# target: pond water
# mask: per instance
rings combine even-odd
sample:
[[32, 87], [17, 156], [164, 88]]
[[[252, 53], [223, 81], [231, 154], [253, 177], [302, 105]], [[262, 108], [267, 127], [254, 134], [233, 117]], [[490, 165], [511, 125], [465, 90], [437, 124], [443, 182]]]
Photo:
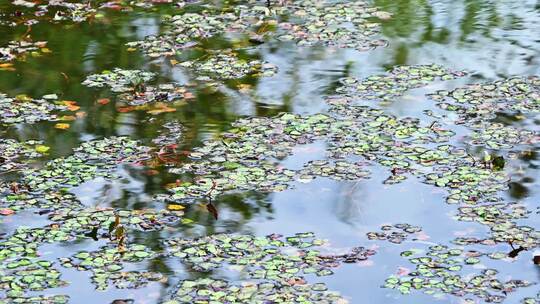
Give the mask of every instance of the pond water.
[[[276, 1], [265, 11], [265, 1], [174, 1], [96, 1], [72, 16], [86, 16], [80, 23], [69, 20], [66, 7], [50, 5], [48, 12], [40, 13], [38, 7], [55, 1], [5, 1], [0, 1], [0, 58], [0, 130], [2, 140], [29, 141], [30, 152], [12, 158], [1, 145], [1, 166], [0, 237], [0, 303], [112, 303], [205, 303], [257, 303], [256, 296], [243, 298], [230, 288], [210, 286], [204, 277], [246, 287], [254, 282], [275, 284], [273, 291], [290, 297], [282, 302], [323, 303], [540, 303], [540, 268], [532, 260], [540, 254], [539, 183], [540, 80], [528, 76], [540, 76], [540, 3], [536, 1], [454, 1], [374, 0], [364, 14], [348, 11], [347, 27], [363, 26], [372, 21], [378, 31], [367, 35], [368, 27], [337, 43], [330, 38], [303, 46], [303, 29], [294, 29], [295, 16], [308, 18], [324, 5], [317, 1]], [[272, 258], [274, 251], [248, 238], [280, 235], [288, 236], [308, 232], [325, 241], [317, 264], [333, 270], [330, 276], [299, 271], [296, 259], [282, 266]], [[154, 72], [152, 80], [128, 80], [126, 93], [114, 92], [116, 78], [82, 84], [90, 75], [118, 69]], [[170, 42], [185, 27], [193, 30], [174, 44], [175, 54], [144, 52], [144, 46], [125, 45], [153, 35]], [[245, 26], [242, 20], [183, 23], [186, 14], [207, 14], [205, 21], [225, 11], [235, 13], [235, 6], [263, 21]], [[246, 62], [259, 60], [268, 75], [243, 75], [215, 54], [234, 54]], [[212, 236], [196, 246], [194, 239], [222, 234], [248, 239], [249, 253], [228, 252]], [[450, 145], [459, 152], [423, 162], [403, 148], [410, 145], [436, 152], [439, 145]], [[13, 108], [43, 96], [54, 112], [22, 109], [22, 120], [11, 122]], [[431, 94], [463, 88], [478, 83], [493, 84], [455, 101]], [[148, 101], [152, 85], [175, 83], [174, 93], [157, 93], [155, 100], [139, 106], [137, 100]], [[111, 211], [101, 219], [85, 219], [76, 227], [66, 224], [84, 212], [98, 212]], [[301, 297], [302, 285], [322, 283], [340, 295], [332, 297], [313, 288]], [[342, 257], [356, 247], [375, 251], [353, 261]], [[298, 255], [294, 241], [277, 249], [280, 258]], [[442, 174], [457, 170], [468, 172], [428, 182], [430, 174]], [[147, 228], [131, 220], [152, 209]], [[421, 79], [400, 70], [400, 66], [420, 67]], [[22, 53], [21, 42], [45, 41], [32, 50]], [[68, 236], [57, 239], [34, 235], [59, 230]], [[278, 24], [265, 29], [265, 18], [272, 20], [274, 14], [283, 14]], [[233, 174], [234, 170], [263, 166], [262, 172]], [[41, 281], [37, 268], [60, 273]], [[73, 154], [84, 142], [99, 142], [96, 154], [87, 146]], [[373, 75], [395, 75], [386, 79], [371, 78], [372, 85], [358, 82]], [[279, 38], [296, 30], [299, 43]], [[451, 110], [441, 101], [466, 107], [469, 111]], [[113, 211], [129, 213], [116, 226]], [[268, 274], [269, 269], [291, 274], [275, 279]], [[374, 240], [370, 232], [386, 232], [388, 239]], [[428, 78], [430, 67], [449, 76]], [[412, 224], [410, 234], [401, 228], [381, 225]], [[267, 278], [256, 278], [254, 269], [266, 269]], [[516, 77], [527, 81], [505, 86], [504, 82]], [[204, 246], [214, 241], [223, 256]], [[409, 126], [403, 139], [393, 131]], [[331, 166], [335, 161], [346, 161], [340, 171]], [[258, 291], [272, 304], [271, 291]], [[462, 250], [454, 255], [438, 245]], [[269, 256], [248, 258], [265, 249]], [[52, 266], [35, 266], [36, 261], [50, 261]], [[463, 196], [447, 204], [450, 193]], [[212, 299], [207, 292], [228, 294]], [[153, 3], [152, 7], [139, 7], [133, 3]], [[166, 16], [178, 16], [172, 27]], [[1, 49], [17, 41], [15, 50]], [[497, 269], [496, 280], [486, 269]], [[459, 238], [478, 238], [461, 244]], [[185, 284], [199, 279], [202, 286]], [[325, 7], [340, 6], [330, 0]], [[23, 195], [39, 201], [33, 205]], [[185, 240], [184, 248], [174, 240]], [[53, 299], [52, 294], [70, 297]], [[327, 18], [340, 18], [339, 12]]]

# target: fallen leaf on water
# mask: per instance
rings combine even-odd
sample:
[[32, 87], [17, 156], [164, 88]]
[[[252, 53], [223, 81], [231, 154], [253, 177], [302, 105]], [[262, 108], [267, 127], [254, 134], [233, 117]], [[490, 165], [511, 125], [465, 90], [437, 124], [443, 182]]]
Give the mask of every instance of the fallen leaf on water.
[[288, 280], [287, 283], [292, 286], [299, 285], [305, 285], [306, 283], [306, 281], [304, 279], [300, 278], [292, 278]]
[[110, 99], [108, 98], [100, 98], [102, 99], [98, 99], [97, 102], [102, 105], [105, 105], [109, 103], [110, 101]]
[[2, 63], [4, 64], [0, 64], [0, 70], [9, 71], [15, 71], [16, 69], [14, 68], [12, 63]]
[[407, 275], [411, 272], [410, 269], [403, 267], [399, 267], [397, 273], [398, 276], [403, 276]]
[[80, 109], [80, 108], [75, 101], [62, 101], [62, 102], [68, 109], [68, 110], [72, 111], [76, 111]]
[[160, 114], [163, 113], [174, 112], [177, 110], [174, 108], [168, 107], [167, 105], [160, 103], [158, 103], [154, 109], [147, 111], [147, 113], [154, 115]]
[[12, 209], [4, 208], [5, 209], [0, 209], [0, 215], [7, 216], [11, 215], [15, 213]]
[[18, 101], [25, 102], [32, 101], [32, 97], [31, 99], [28, 95], [22, 94], [18, 94], [20, 95], [16, 95], [15, 98]]
[[214, 205], [212, 203], [208, 203], [207, 205], [206, 203], [206, 208], [213, 216], [217, 221], [218, 218], [218, 212]]
[[62, 130], [70, 128], [70, 125], [66, 123], [56, 123], [54, 127], [58, 129], [62, 129]]
[[150, 176], [154, 176], [159, 174], [159, 171], [157, 170], [149, 169], [151, 170], [147, 170], [146, 173], [145, 171], [146, 175]]
[[540, 265], [540, 255], [536, 255], [535, 257], [534, 255], [533, 261], [535, 265]]
[[167, 207], [168, 211], [169, 210], [175, 211], [185, 209], [185, 207], [181, 205], [177, 204], [169, 204]]
[[117, 111], [121, 113], [125, 113], [130, 112], [136, 109], [135, 108], [134, 106], [127, 106], [125, 107], [121, 107], [117, 108]]
[[36, 152], [41, 153], [45, 153], [49, 151], [50, 149], [50, 147], [43, 145], [37, 145], [35, 148]]
[[59, 119], [62, 121], [72, 121], [76, 120], [76, 117], [72, 115], [64, 115], [66, 116], [61, 116]]
[[193, 93], [189, 92], [185, 92], [183, 96], [185, 100], [186, 99], [191, 99], [195, 98], [195, 95]]

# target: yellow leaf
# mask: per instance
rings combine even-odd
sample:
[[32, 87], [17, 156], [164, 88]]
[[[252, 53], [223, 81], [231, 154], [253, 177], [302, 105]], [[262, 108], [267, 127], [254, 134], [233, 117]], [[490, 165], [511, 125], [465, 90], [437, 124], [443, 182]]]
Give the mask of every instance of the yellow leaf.
[[60, 129], [66, 129], [70, 128], [70, 125], [66, 123], [57, 123], [55, 126], [55, 128]]
[[35, 148], [35, 150], [39, 153], [43, 153], [41, 154], [48, 152], [50, 149], [50, 147], [43, 145], [37, 145]]
[[14, 68], [12, 63], [4, 63], [0, 64], [0, 70], [11, 71], [15, 71], [15, 68]]
[[26, 101], [30, 101], [33, 99], [28, 96], [24, 94], [18, 94], [20, 95], [16, 95], [15, 99], [19, 101], [26, 102]]
[[181, 205], [175, 204], [169, 204], [167, 207], [168, 210], [174, 211], [181, 210], [185, 209], [185, 207]]

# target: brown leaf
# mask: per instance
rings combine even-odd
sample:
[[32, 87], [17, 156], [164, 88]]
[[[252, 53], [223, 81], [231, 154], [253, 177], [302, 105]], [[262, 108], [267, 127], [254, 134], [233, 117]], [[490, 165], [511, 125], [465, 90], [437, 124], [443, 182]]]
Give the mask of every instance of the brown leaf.
[[60, 129], [64, 130], [69, 128], [70, 126], [69, 124], [65, 123], [56, 123], [54, 127], [58, 129]]
[[206, 203], [206, 208], [213, 216], [217, 221], [218, 218], [218, 212], [214, 205], [212, 203], [208, 203], [207, 205]]

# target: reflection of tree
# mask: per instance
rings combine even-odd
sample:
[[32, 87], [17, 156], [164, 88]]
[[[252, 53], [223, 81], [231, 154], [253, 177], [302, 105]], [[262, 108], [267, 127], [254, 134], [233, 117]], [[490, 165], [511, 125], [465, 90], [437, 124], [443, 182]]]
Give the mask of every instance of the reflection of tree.
[[403, 1], [381, 0], [375, 0], [375, 5], [385, 11], [392, 13], [392, 18], [382, 24], [382, 31], [385, 37], [398, 37], [411, 38], [410, 36], [416, 32], [421, 26], [425, 27], [427, 32], [431, 32], [433, 28], [431, 21], [431, 16], [433, 15], [433, 11], [430, 2], [426, 0], [407, 0]]
[[[524, 49], [538, 53], [537, 41], [532, 40], [527, 32], [520, 33], [520, 31], [534, 31], [538, 22], [538, 18], [532, 3], [502, 2], [497, 2], [486, 0], [463, 0], [458, 2], [452, 1], [437, 1], [436, 5], [429, 1], [421, 0], [406, 0], [402, 1], [380, 0], [375, 0], [375, 5], [393, 14], [392, 18], [382, 23], [382, 34], [390, 40], [390, 46], [394, 53], [393, 64], [403, 64], [409, 62], [409, 57], [415, 54], [411, 49], [427, 46], [431, 43], [447, 45], [450, 50], [484, 47], [490, 42], [489, 50], [494, 49], [500, 54], [502, 47], [508, 45], [508, 52], [515, 54], [521, 53]], [[419, 58], [414, 58], [416, 62]]]
[[336, 197], [336, 201], [334, 205], [334, 212], [337, 218], [342, 222], [346, 223], [350, 225], [355, 225], [361, 215], [363, 202], [357, 197], [361, 197], [364, 190], [361, 180], [357, 182], [351, 183], [340, 184], [341, 188], [340, 195]]

